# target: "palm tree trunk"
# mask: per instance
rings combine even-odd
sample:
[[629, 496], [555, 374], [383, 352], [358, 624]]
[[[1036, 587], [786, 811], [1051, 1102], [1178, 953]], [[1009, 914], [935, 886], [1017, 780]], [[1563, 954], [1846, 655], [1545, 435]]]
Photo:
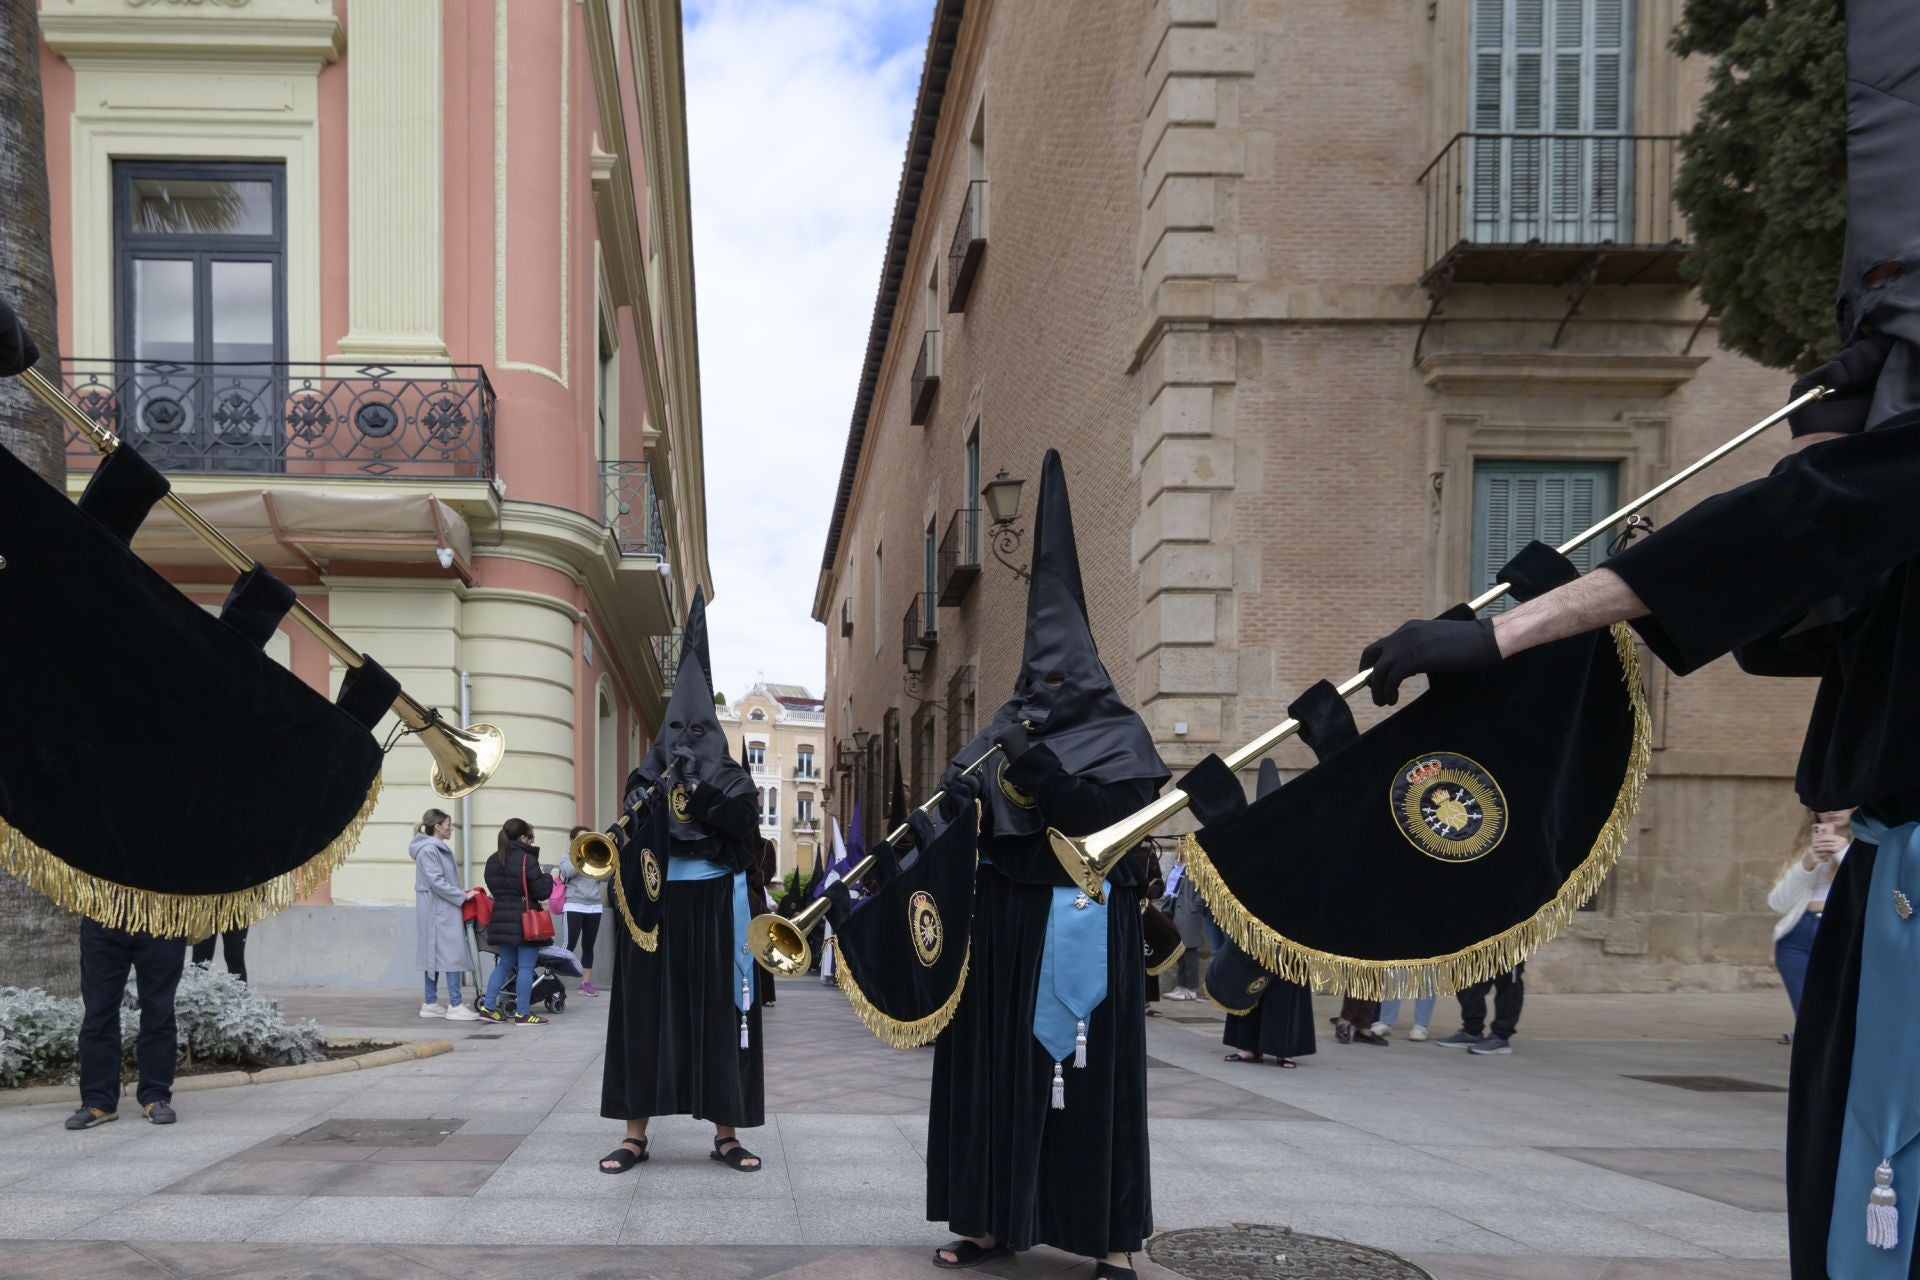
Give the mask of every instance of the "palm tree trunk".
[[[38, 0], [0, 0], [0, 284], [41, 352], [39, 368], [50, 377], [58, 377], [59, 354], [43, 106], [39, 68], [41, 42], [37, 17]], [[78, 918], [17, 881], [0, 875], [0, 984], [42, 988], [61, 996], [78, 994]], [[0, 379], [0, 444], [53, 484], [65, 486], [64, 432], [59, 420], [12, 379]]]

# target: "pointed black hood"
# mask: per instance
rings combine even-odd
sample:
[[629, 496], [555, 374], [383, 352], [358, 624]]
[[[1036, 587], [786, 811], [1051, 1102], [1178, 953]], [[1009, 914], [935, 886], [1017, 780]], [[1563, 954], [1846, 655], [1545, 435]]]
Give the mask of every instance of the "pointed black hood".
[[661, 779], [664, 796], [656, 798], [655, 803], [667, 803], [671, 838], [681, 842], [711, 841], [717, 834], [698, 821], [683, 818], [685, 806], [672, 804], [673, 791], [683, 782], [684, 770], [679, 766], [683, 747], [692, 757], [692, 771], [702, 786], [717, 785], [728, 791], [735, 782], [751, 783], [746, 768], [731, 756], [715, 707], [713, 686], [708, 664], [704, 595], [697, 588], [685, 627], [673, 690], [646, 759], [645, 772]]
[[1876, 383], [1866, 423], [1868, 430], [1900, 414], [1920, 407], [1920, 170], [1914, 163], [1920, 141], [1920, 5], [1911, 0], [1848, 0], [1846, 7], [1847, 144], [1847, 220], [1839, 308], [1842, 341], [1853, 339], [1863, 324], [1897, 338]]
[[[1170, 777], [1141, 718], [1121, 700], [1096, 650], [1084, 598], [1072, 515], [1059, 452], [1050, 449], [1044, 457], [1034, 525], [1034, 544], [1022, 664], [1014, 685], [1013, 696], [999, 708], [986, 730], [953, 759], [961, 767], [979, 757], [998, 729], [1016, 720], [1029, 722], [1032, 743], [1048, 747], [1070, 774], [1103, 784], [1149, 778], [1157, 788]], [[1037, 833], [1044, 826], [1043, 816], [1010, 800], [1007, 786], [987, 786], [985, 796], [994, 805], [996, 834]]]
[[696, 655], [706, 675], [709, 695], [713, 693], [713, 670], [709, 647], [704, 588], [696, 586], [682, 635], [680, 661], [684, 663], [689, 653]]
[[1280, 788], [1282, 782], [1276, 763], [1270, 759], [1263, 759], [1259, 767], [1256, 786], [1256, 799], [1263, 798]]

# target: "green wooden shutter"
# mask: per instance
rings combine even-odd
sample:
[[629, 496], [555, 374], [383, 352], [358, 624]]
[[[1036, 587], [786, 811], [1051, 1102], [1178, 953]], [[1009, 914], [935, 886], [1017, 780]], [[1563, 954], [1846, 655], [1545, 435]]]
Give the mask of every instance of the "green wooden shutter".
[[[1534, 538], [1555, 547], [1614, 509], [1618, 469], [1612, 464], [1500, 461], [1481, 461], [1474, 466], [1472, 554], [1472, 594], [1478, 594], [1497, 582], [1499, 570]], [[1570, 558], [1584, 574], [1605, 556], [1604, 536], [1575, 551]], [[1511, 607], [1511, 601], [1502, 601], [1490, 611]]]

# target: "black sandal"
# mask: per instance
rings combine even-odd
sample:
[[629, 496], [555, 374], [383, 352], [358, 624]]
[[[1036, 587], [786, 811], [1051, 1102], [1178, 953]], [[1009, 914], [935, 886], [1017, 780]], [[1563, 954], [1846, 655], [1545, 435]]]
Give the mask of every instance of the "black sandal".
[[1101, 1262], [1096, 1265], [1093, 1275], [1093, 1280], [1137, 1280], [1137, 1273], [1134, 1269], [1105, 1262]]
[[[1011, 1255], [1012, 1250], [1004, 1245], [982, 1246], [971, 1240], [958, 1239], [934, 1251], [932, 1258], [935, 1266], [945, 1269], [963, 1269], [973, 1267], [992, 1259]], [[943, 1253], [953, 1255], [953, 1261], [942, 1257]]]
[[1224, 1055], [1224, 1061], [1238, 1063], [1258, 1064], [1264, 1060], [1261, 1054], [1255, 1053], [1250, 1057], [1244, 1056], [1240, 1051]]
[[1283, 1069], [1297, 1069], [1298, 1065], [1294, 1059], [1282, 1056], [1276, 1059], [1277, 1065]]
[[[711, 1159], [725, 1163], [737, 1171], [750, 1172], [757, 1172], [763, 1167], [759, 1157], [744, 1147], [737, 1137], [715, 1138], [714, 1149], [710, 1154]], [[745, 1162], [751, 1159], [757, 1163], [749, 1166]], [[729, 1149], [724, 1146], [728, 1143], [733, 1144]]]
[[[607, 1174], [620, 1174], [628, 1171], [635, 1165], [649, 1159], [649, 1144], [646, 1138], [641, 1139], [623, 1139], [616, 1149], [598, 1163], [600, 1171]], [[638, 1144], [638, 1152], [634, 1151], [630, 1144]], [[615, 1167], [608, 1167], [609, 1162], [613, 1162]]]

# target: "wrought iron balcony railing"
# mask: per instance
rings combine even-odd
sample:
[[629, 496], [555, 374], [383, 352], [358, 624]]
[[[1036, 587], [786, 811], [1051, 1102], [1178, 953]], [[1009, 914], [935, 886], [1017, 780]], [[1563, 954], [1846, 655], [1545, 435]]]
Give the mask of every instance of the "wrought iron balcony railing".
[[956, 606], [962, 603], [980, 574], [979, 543], [979, 508], [963, 508], [954, 512], [938, 547], [937, 562], [938, 603], [942, 606]]
[[940, 345], [941, 335], [940, 330], [927, 330], [924, 335], [912, 374], [909, 421], [913, 425], [922, 425], [927, 421], [933, 399], [939, 388], [941, 357]]
[[[160, 470], [177, 473], [488, 479], [494, 476], [495, 394], [481, 365], [441, 365], [420, 368], [289, 362], [259, 363], [150, 361], [70, 358], [62, 363], [64, 389], [92, 419], [134, 446]], [[97, 454], [74, 432], [67, 433], [69, 469], [85, 470], [97, 465]]]
[[948, 266], [949, 290], [947, 310], [950, 314], [964, 312], [972, 284], [987, 243], [986, 214], [987, 183], [985, 179], [976, 179], [969, 182], [950, 247]]
[[1677, 160], [1676, 136], [1666, 135], [1501, 133], [1466, 132], [1456, 135], [1419, 176], [1426, 211], [1421, 283], [1568, 283], [1586, 276], [1589, 284], [1671, 284], [1679, 282], [1678, 262], [1687, 250], [1689, 232], [1672, 199]]
[[937, 642], [936, 599], [932, 592], [918, 592], [910, 596], [909, 607], [903, 618], [902, 645], [902, 661], [907, 662], [907, 649], [917, 643], [932, 646]]
[[614, 532], [623, 556], [651, 556], [664, 559], [668, 556], [663, 515], [652, 480], [648, 461], [603, 461], [602, 470], [606, 524]]

